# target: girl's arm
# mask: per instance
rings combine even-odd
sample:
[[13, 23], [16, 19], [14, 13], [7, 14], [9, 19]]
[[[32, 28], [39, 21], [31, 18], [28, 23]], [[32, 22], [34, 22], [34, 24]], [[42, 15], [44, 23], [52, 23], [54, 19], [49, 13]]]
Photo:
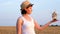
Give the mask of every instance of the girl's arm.
[[17, 21], [17, 34], [22, 34], [22, 28], [21, 30], [22, 26], [22, 19], [20, 17]]
[[45, 26], [40, 27], [40, 25], [35, 21], [34, 20], [35, 25], [35, 29], [36, 28], [39, 30], [43, 30], [49, 26], [49, 24], [53, 23], [54, 22], [56, 21], [51, 21], [44, 25]]

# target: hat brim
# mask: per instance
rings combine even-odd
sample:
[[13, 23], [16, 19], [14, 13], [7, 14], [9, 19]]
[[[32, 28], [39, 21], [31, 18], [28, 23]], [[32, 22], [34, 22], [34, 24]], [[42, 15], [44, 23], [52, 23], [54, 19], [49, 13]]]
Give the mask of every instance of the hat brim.
[[30, 4], [27, 6], [33, 6], [35, 4]]
[[35, 4], [29, 4], [27, 7], [33, 6]]

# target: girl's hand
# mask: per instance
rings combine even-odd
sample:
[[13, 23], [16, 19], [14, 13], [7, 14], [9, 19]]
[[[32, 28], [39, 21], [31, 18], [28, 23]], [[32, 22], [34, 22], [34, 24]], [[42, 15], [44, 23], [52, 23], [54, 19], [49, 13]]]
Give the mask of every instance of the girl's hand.
[[59, 20], [54, 20], [50, 21], [50, 23], [52, 23], [57, 21]]

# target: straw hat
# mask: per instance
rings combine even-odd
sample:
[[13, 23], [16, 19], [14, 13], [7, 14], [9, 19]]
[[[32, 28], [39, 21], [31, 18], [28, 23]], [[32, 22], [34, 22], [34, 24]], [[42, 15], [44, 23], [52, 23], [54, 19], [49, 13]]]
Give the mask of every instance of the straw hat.
[[21, 10], [22, 10], [27, 7], [29, 6], [33, 6], [33, 4], [32, 4], [27, 0], [23, 2], [22, 2], [21, 6]]

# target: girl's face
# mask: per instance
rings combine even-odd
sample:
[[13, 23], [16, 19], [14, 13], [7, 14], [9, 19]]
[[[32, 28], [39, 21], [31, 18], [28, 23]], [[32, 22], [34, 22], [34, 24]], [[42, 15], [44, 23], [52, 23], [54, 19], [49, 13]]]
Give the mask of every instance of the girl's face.
[[32, 6], [29, 7], [24, 9], [27, 11], [27, 14], [31, 14], [32, 12]]

